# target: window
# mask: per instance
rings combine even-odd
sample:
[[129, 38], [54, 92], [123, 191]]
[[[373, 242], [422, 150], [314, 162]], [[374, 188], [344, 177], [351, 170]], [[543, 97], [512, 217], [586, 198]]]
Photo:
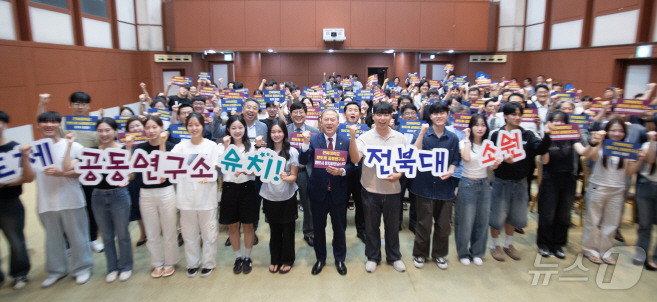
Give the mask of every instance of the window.
[[43, 4], [52, 6], [64, 9], [68, 9], [67, 0], [31, 0], [31, 2]]
[[82, 13], [103, 18], [107, 18], [107, 9], [106, 0], [81, 0], [81, 7]]

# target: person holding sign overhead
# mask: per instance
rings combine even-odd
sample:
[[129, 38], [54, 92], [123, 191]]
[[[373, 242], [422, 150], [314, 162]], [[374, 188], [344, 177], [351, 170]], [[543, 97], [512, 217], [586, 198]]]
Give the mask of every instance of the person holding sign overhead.
[[[314, 248], [317, 260], [311, 271], [313, 275], [319, 274], [324, 266], [327, 257], [325, 228], [327, 223], [327, 214], [330, 214], [333, 231], [333, 253], [337, 270], [342, 276], [348, 272], [345, 265], [346, 253], [346, 241], [345, 237], [346, 221], [346, 210], [348, 194], [348, 180], [347, 175], [353, 168], [349, 155], [349, 140], [344, 136], [337, 134], [338, 122], [338, 113], [331, 109], [327, 109], [322, 112], [320, 119], [324, 132], [311, 137], [309, 130], [303, 133], [304, 141], [301, 151], [299, 162], [312, 167], [308, 184], [308, 192], [311, 204], [313, 219], [313, 228], [315, 235]], [[325, 168], [316, 166], [315, 158], [317, 151], [328, 150], [345, 151], [347, 157], [343, 167], [329, 166]]]
[[[303, 229], [304, 239], [310, 246], [314, 245], [313, 219], [311, 207], [307, 189], [308, 185], [309, 172], [312, 168], [311, 165], [299, 166], [296, 182], [299, 188], [299, 195], [302, 207], [303, 207]], [[318, 129], [306, 124], [305, 125], [307, 108], [306, 103], [293, 102], [290, 107], [290, 114], [292, 123], [288, 124], [287, 127], [288, 137], [292, 137], [296, 135], [296, 133], [301, 134], [307, 131], [313, 134], [320, 133]]]
[[585, 257], [595, 264], [605, 263], [613, 265], [617, 262], [608, 251], [613, 245], [612, 240], [616, 233], [621, 217], [626, 187], [626, 181], [625, 177], [627, 165], [626, 160], [617, 156], [604, 155], [602, 146], [604, 141], [608, 139], [622, 142], [627, 134], [627, 127], [621, 119], [610, 119], [603, 130], [592, 132], [590, 147], [583, 155], [595, 163], [590, 177], [586, 195], [586, 207], [585, 222], [582, 235], [582, 247]]
[[[365, 267], [367, 272], [373, 273], [381, 259], [381, 246], [380, 227], [381, 215], [383, 214], [385, 233], [385, 246], [387, 262], [392, 265], [399, 272], [405, 272], [405, 266], [401, 258], [399, 242], [399, 217], [402, 206], [399, 196], [401, 189], [399, 179], [403, 173], [392, 173], [382, 180], [377, 177], [376, 168], [364, 166], [362, 170], [361, 183], [363, 187], [361, 191], [365, 222], [366, 233], [365, 242], [365, 253], [368, 260]], [[405, 145], [404, 136], [389, 127], [392, 116], [392, 105], [386, 102], [381, 102], [374, 105], [374, 128], [364, 133], [356, 139], [357, 125], [349, 126], [350, 132], [349, 155], [354, 164], [358, 163], [363, 159], [366, 146], [388, 146]]]

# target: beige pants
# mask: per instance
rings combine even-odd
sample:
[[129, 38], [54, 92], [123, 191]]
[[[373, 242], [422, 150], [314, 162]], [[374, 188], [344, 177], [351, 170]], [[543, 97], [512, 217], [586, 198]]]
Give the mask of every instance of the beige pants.
[[613, 246], [612, 241], [619, 224], [621, 218], [624, 201], [624, 197], [625, 187], [606, 187], [591, 183], [588, 188], [586, 194], [586, 214], [584, 227], [582, 237], [582, 248], [585, 256], [604, 257], [604, 253], [608, 251]]

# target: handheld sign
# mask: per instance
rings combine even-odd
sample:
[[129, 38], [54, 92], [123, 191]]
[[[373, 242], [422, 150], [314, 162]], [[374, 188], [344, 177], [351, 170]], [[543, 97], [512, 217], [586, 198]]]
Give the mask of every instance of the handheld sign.
[[462, 76], [457, 78], [453, 80], [454, 85], [459, 86], [466, 85], [467, 81], [466, 82], [467, 76]]
[[577, 124], [580, 129], [584, 129], [588, 128], [590, 117], [589, 115], [581, 114], [578, 115], [574, 114], [569, 114], [569, 123], [572, 124]]
[[321, 102], [323, 99], [324, 95], [323, 90], [320, 90], [316, 91], [312, 91], [306, 92], [305, 96], [310, 98], [314, 103]]
[[351, 80], [349, 79], [342, 79], [340, 83], [344, 89], [344, 87], [351, 87], [353, 85]]
[[[310, 106], [312, 107], [307, 107], [306, 118], [307, 121], [318, 121], [320, 114], [320, 107], [314, 106]], [[321, 104], [321, 103], [322, 102], [318, 103]]]
[[378, 76], [376, 74], [368, 76], [367, 81], [367, 85], [378, 84]]
[[260, 95], [256, 96], [254, 94], [253, 99], [254, 99], [258, 102], [259, 106], [259, 109], [262, 110], [266, 109], [266, 102], [263, 96]]
[[507, 87], [509, 89], [514, 92], [516, 92], [520, 90], [521, 88], [518, 83], [514, 82], [510, 82]]
[[224, 89], [225, 90], [221, 90], [219, 93], [220, 98], [225, 99], [241, 99], [245, 98], [245, 94], [241, 92], [236, 92], [232, 90], [228, 90]]
[[171, 137], [181, 139], [191, 139], [191, 136], [186, 129], [187, 128], [183, 125], [171, 125], [170, 128]]
[[[349, 127], [354, 124], [342, 123], [341, 123], [338, 128], [338, 133], [344, 135], [349, 138], [350, 138], [350, 132]], [[362, 134], [367, 131], [371, 129], [365, 124], [355, 124], [356, 125], [358, 126], [358, 129], [356, 133], [356, 138], [357, 138]]]
[[[291, 132], [289, 138], [289, 140], [290, 146], [295, 148], [300, 149], [303, 143], [304, 138], [303, 137], [303, 132]], [[313, 133], [311, 133], [311, 136], [315, 134]]]
[[385, 94], [384, 90], [380, 89], [378, 89], [373, 91], [373, 100], [375, 101], [379, 101], [379, 102], [383, 100], [385, 96]]
[[538, 117], [538, 109], [534, 108], [525, 108], [523, 111], [523, 113], [521, 122], [525, 122], [534, 123], [536, 118]]
[[325, 90], [325, 96], [327, 97], [331, 97], [335, 99], [335, 98], [339, 97], [339, 92], [337, 88], [333, 89], [327, 90]]
[[562, 125], [553, 125], [551, 131], [550, 136], [553, 141], [564, 140], [576, 140], [580, 138], [580, 127], [576, 124], [566, 124]]
[[356, 96], [355, 92], [351, 91], [344, 91], [343, 94], [344, 97], [348, 97], [352, 99], [352, 100], [356, 100]]
[[[470, 104], [470, 110], [478, 110], [480, 106], [485, 106], [485, 104], [486, 100], [472, 100]], [[526, 112], [526, 109], [525, 110]]]
[[454, 69], [454, 64], [446, 64], [444, 68], [444, 71], [449, 72], [453, 71]]
[[426, 124], [426, 121], [422, 121], [416, 120], [412, 121], [408, 120], [400, 120], [399, 125], [399, 132], [404, 133], [412, 134], [421, 129], [423, 124]]
[[199, 89], [199, 95], [210, 99], [215, 96], [218, 91], [219, 90], [215, 87], [209, 86], [204, 86]]
[[232, 92], [241, 93], [245, 96], [244, 97], [248, 98], [249, 96], [249, 92], [248, 88], [243, 88], [241, 89], [236, 89], [230, 91]]
[[263, 93], [265, 102], [270, 103], [278, 102], [282, 104], [285, 100], [285, 95], [284, 90], [264, 90]]
[[242, 106], [243, 102], [242, 99], [223, 99], [221, 102], [221, 106], [223, 111], [226, 112], [230, 112], [234, 110], [237, 112], [241, 112], [242, 110]]
[[144, 131], [138, 131], [136, 132], [128, 132], [118, 133], [118, 139], [120, 144], [125, 144], [126, 140], [127, 139], [125, 138], [130, 136], [134, 137], [134, 141], [133, 144], [136, 145], [140, 144], [144, 142], [148, 141], [148, 139]]
[[553, 92], [552, 91], [551, 96], [557, 96], [560, 102], [561, 101], [573, 101], [574, 103], [575, 97], [575, 93], [557, 92]]
[[503, 130], [499, 130], [496, 145], [499, 149], [504, 157], [504, 158], [511, 157], [515, 163], [516, 162], [526, 158], [526, 153], [523, 147], [522, 135], [520, 129], [515, 129], [510, 132]]
[[439, 89], [441, 87], [440, 84], [441, 81], [437, 80], [429, 80], [430, 89]]
[[486, 167], [494, 165], [498, 157], [502, 155], [502, 154], [498, 147], [491, 140], [485, 139], [482, 145], [483, 147], [482, 155], [479, 158], [480, 164], [481, 162], [482, 167]]
[[419, 84], [421, 80], [418, 74], [416, 73], [417, 74], [413, 74], [407, 75], [407, 80], [408, 78], [409, 83], [414, 85]]
[[475, 80], [477, 86], [480, 87], [490, 87], [492, 84], [492, 80], [488, 79], [479, 79]]
[[314, 160], [314, 168], [326, 168], [331, 167], [340, 168], [344, 168], [346, 164], [348, 153], [348, 151], [333, 150], [325, 149], [315, 149]]
[[128, 120], [133, 117], [137, 117], [137, 115], [118, 115], [114, 117], [118, 127], [121, 129], [125, 129], [127, 121]]
[[192, 78], [190, 77], [179, 76], [175, 76], [171, 78], [171, 84], [173, 85], [180, 86], [191, 85], [192, 83]]
[[95, 131], [97, 121], [99, 117], [97, 116], [76, 116], [67, 115], [65, 118], [65, 125], [64, 130], [88, 131]]
[[212, 75], [211, 77], [211, 72], [199, 72], [198, 77], [199, 80], [204, 80], [211, 81]]
[[620, 141], [605, 139], [603, 146], [603, 155], [612, 156], [634, 160], [637, 160], [641, 145], [640, 143], [631, 143]]
[[339, 107], [340, 103], [329, 103], [321, 110], [332, 109], [338, 111], [339, 113], [343, 113], [343, 107]]
[[453, 125], [455, 129], [463, 130], [469, 127], [469, 123], [472, 116], [473, 115], [465, 114], [455, 114], [454, 117], [454, 121]]
[[619, 99], [614, 108], [614, 113], [622, 113], [630, 115], [643, 115], [646, 111], [650, 109], [649, 104], [650, 100], [628, 99]]
[[149, 108], [147, 112], [150, 114], [157, 113], [159, 114], [160, 118], [164, 121], [169, 121], [171, 120], [172, 112], [168, 110], [162, 109], [153, 108]]
[[206, 126], [210, 126], [214, 118], [214, 113], [212, 112], [205, 112], [203, 113], [202, 113], [204, 117], [204, 123]]
[[356, 99], [362, 101], [369, 101], [373, 99], [374, 97], [373, 91], [371, 90], [366, 89], [362, 89], [358, 91], [356, 95]]

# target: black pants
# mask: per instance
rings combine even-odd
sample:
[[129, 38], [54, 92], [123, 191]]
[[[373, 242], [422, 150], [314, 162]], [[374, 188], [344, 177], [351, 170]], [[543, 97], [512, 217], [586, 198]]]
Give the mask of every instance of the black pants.
[[86, 209], [88, 214], [89, 220], [89, 229], [90, 241], [94, 241], [97, 240], [98, 234], [98, 228], [92, 209], [91, 204], [92, 194], [95, 186], [82, 186], [84, 192], [86, 203]]
[[559, 248], [567, 244], [568, 229], [570, 225], [571, 211], [573, 205], [576, 186], [576, 177], [569, 173], [552, 174], [548, 173], [544, 173], [538, 194], [538, 215], [539, 213], [537, 236], [537, 244], [539, 248], [552, 249]]
[[416, 194], [411, 193], [410, 189], [412, 185], [414, 178], [408, 178], [403, 175], [400, 180], [401, 188], [400, 198], [402, 201], [402, 211], [400, 215], [400, 226], [403, 222], [403, 202], [406, 189], [409, 193], [409, 205], [410, 203], [409, 212], [409, 229], [415, 230], [417, 224], [416, 201]]
[[[10, 275], [15, 278], [27, 275], [30, 269], [30, 263], [28, 254], [26, 248], [25, 238], [23, 233], [25, 222], [25, 211], [20, 199], [16, 197], [8, 199], [0, 199], [0, 228], [5, 235], [9, 244], [10, 256]], [[4, 279], [3, 271], [0, 271], [0, 280]]]
[[[416, 207], [418, 215], [418, 223], [415, 235], [413, 251], [413, 256], [428, 258], [430, 255], [433, 259], [446, 256], [448, 252], [449, 236], [451, 231], [450, 220], [452, 216], [453, 200], [439, 200], [429, 199], [418, 196], [416, 202]], [[432, 226], [433, 228], [433, 236], [432, 233]]]
[[327, 257], [326, 244], [326, 235], [327, 215], [330, 213], [333, 232], [333, 241], [332, 239], [333, 254], [336, 262], [344, 262], [346, 257], [346, 240], [345, 236], [346, 222], [346, 204], [341, 200], [333, 200], [330, 190], [323, 200], [311, 200], [314, 235], [314, 250], [318, 261], [325, 261]]
[[264, 212], [270, 226], [270, 240], [269, 245], [272, 265], [293, 265], [295, 258], [295, 221], [298, 215], [297, 208], [297, 200], [295, 196], [285, 201], [271, 201], [263, 198]]
[[[365, 221], [361, 193], [362, 186], [360, 182], [361, 176], [361, 167], [357, 166], [348, 176], [348, 182], [349, 186], [348, 191], [348, 196], [352, 195], [355, 205], [355, 223], [356, 229], [358, 234], [365, 234]], [[348, 202], [349, 196], [348, 199], [344, 202]]]

